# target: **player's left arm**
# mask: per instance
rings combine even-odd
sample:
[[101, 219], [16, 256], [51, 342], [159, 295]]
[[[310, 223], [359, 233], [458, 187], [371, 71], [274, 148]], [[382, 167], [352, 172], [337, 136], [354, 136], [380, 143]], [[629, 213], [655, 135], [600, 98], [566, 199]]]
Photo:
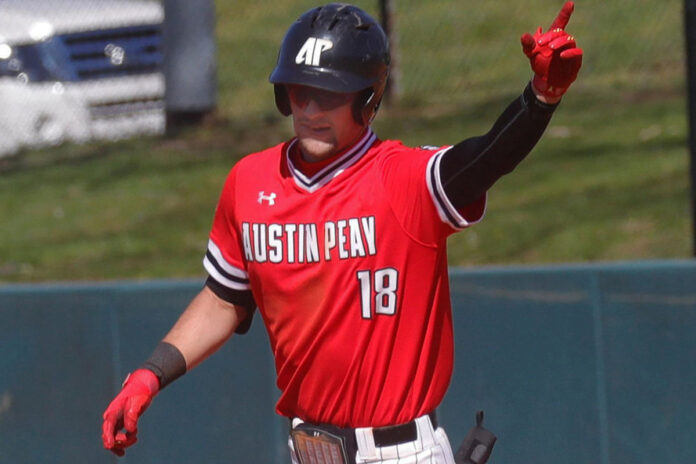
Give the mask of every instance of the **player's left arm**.
[[221, 299], [210, 287], [205, 286], [198, 295], [194, 298], [162, 341], [176, 347], [183, 357], [188, 372], [203, 361], [216, 351], [233, 335], [240, 324], [247, 317], [248, 309]]
[[583, 52], [576, 44], [575, 39], [564, 31], [574, 7], [573, 1], [566, 3], [546, 33], [540, 27], [533, 36], [527, 33], [521, 37], [523, 51], [530, 61], [534, 76], [522, 95], [511, 103], [501, 115], [487, 134], [462, 141], [444, 154], [439, 165], [441, 182], [446, 195], [454, 207], [461, 209], [481, 198], [498, 179], [513, 170], [531, 151], [543, 134], [561, 97], [576, 78], [581, 65]]
[[552, 104], [557, 103], [576, 79], [582, 63], [583, 50], [576, 45], [575, 38], [565, 30], [575, 6], [572, 1], [567, 1], [552, 24], [546, 32], [542, 32], [542, 27], [538, 28], [534, 35], [527, 33], [522, 35], [521, 40], [523, 51], [530, 61], [532, 69], [535, 74], [532, 80], [532, 87], [537, 97], [543, 102]]

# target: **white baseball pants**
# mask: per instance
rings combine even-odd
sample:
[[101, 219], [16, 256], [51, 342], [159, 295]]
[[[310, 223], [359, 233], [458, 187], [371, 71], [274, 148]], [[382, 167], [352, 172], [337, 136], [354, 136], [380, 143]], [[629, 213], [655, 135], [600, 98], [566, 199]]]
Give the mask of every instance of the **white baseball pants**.
[[[356, 457], [356, 464], [454, 464], [453, 452], [447, 436], [443, 428], [433, 429], [430, 418], [426, 415], [415, 419], [419, 437], [414, 441], [391, 446], [379, 447], [375, 446], [371, 428], [357, 428], [355, 432], [357, 441], [358, 451]], [[295, 454], [291, 438], [289, 444], [292, 464], [299, 464]]]

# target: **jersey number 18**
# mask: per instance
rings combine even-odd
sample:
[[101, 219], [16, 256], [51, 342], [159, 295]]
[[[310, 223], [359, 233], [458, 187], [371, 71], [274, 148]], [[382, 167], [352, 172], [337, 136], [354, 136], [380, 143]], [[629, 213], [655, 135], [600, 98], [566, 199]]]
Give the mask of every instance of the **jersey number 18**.
[[371, 319], [373, 314], [374, 308], [374, 314], [389, 315], [394, 315], [396, 310], [397, 304], [398, 271], [393, 268], [384, 268], [375, 271], [367, 270], [357, 271], [357, 277], [360, 287], [361, 315], [363, 319]]

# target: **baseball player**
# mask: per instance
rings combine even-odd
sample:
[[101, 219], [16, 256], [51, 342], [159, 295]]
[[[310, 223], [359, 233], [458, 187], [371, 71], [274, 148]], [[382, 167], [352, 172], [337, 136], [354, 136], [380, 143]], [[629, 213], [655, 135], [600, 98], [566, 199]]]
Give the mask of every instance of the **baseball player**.
[[387, 82], [390, 60], [387, 39], [378, 22], [353, 5], [332, 3], [309, 10], [293, 23], [282, 41], [276, 67], [270, 75], [278, 111], [292, 118], [295, 136], [290, 140], [241, 159], [229, 172], [217, 206], [203, 264], [208, 274], [206, 284], [142, 367], [131, 373], [103, 416], [103, 445], [120, 456], [136, 440], [137, 420], [160, 390], [209, 356], [235, 333], [246, 333], [257, 309], [269, 335], [281, 395], [276, 406], [277, 413], [288, 418], [290, 429], [289, 445], [293, 463], [454, 463], [453, 453], [444, 430], [438, 425], [436, 410], [446, 392], [453, 369], [453, 338], [446, 255], [446, 237], [478, 222], [484, 214], [488, 190], [498, 178], [514, 169], [540, 139], [559, 101], [579, 72], [583, 52], [565, 30], [574, 5], [568, 1], [549, 29], [521, 36], [522, 49], [531, 62], [534, 76], [521, 95], [512, 101], [487, 134], [445, 146], [412, 148], [393, 140], [380, 140], [371, 128]]

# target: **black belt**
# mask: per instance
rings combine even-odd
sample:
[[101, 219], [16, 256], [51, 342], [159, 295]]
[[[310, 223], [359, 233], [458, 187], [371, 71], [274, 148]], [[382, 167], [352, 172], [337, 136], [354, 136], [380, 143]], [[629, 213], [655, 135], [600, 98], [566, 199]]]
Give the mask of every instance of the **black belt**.
[[[394, 426], [376, 427], [372, 429], [375, 446], [378, 447], [391, 446], [417, 440], [418, 436], [417, 426], [415, 420], [407, 423]], [[428, 414], [434, 430], [437, 428], [437, 419], [435, 411]]]
[[[406, 423], [393, 426], [373, 427], [372, 430], [375, 446], [380, 447], [391, 446], [413, 441], [417, 440], [418, 436], [417, 426], [415, 420]], [[349, 443], [355, 443], [355, 428], [340, 428], [328, 425], [328, 426], [319, 425], [318, 427], [326, 428], [326, 430], [340, 435], [346, 438]], [[436, 412], [432, 411], [428, 414], [434, 430], [438, 427]], [[291, 429], [292, 427], [292, 419], [291, 422]]]

